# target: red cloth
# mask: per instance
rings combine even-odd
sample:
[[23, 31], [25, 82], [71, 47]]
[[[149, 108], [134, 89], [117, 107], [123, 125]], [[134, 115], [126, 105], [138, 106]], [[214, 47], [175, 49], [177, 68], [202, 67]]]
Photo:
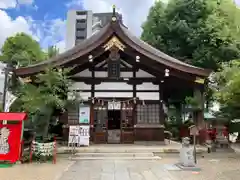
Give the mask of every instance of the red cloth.
[[223, 132], [223, 134], [226, 138], [228, 135], [228, 131], [227, 127], [224, 127]]

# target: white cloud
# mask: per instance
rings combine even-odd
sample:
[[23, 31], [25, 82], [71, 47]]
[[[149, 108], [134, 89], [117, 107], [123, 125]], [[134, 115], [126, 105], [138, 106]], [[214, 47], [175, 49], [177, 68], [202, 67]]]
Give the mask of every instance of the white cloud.
[[149, 11], [150, 7], [154, 4], [155, 0], [72, 0], [71, 3], [68, 3], [67, 6], [73, 9], [73, 8], [82, 7], [87, 10], [91, 10], [94, 12], [111, 12], [112, 10], [112, 5], [116, 5], [118, 12], [120, 12], [123, 16], [123, 21], [127, 26], [135, 35], [140, 36], [142, 30], [141, 26], [144, 21], [145, 21]]
[[18, 0], [18, 4], [22, 4], [29, 5], [33, 4], [34, 0]]
[[8, 37], [13, 36], [19, 32], [23, 32], [28, 34], [32, 36], [35, 40], [40, 41], [42, 48], [46, 49], [50, 46], [55, 45], [59, 48], [60, 52], [63, 52], [65, 48], [65, 39], [64, 41], [65, 33], [65, 21], [60, 19], [49, 20], [39, 21], [34, 20], [30, 17], [24, 17], [20, 16], [15, 19], [12, 19], [4, 10], [0, 10], [0, 24], [4, 24], [4, 26], [0, 26], [0, 50], [4, 42]]
[[18, 4], [19, 5], [32, 5], [34, 2], [34, 0], [0, 0], [0, 7], [1, 9], [16, 8]]
[[57, 48], [58, 48], [60, 53], [64, 52], [66, 50], [65, 47], [65, 40], [61, 40], [63, 41], [60, 41], [55, 44]]
[[48, 48], [49, 46], [56, 45], [60, 50], [62, 52], [65, 46], [65, 42], [64, 39], [65, 37], [66, 21], [61, 19], [55, 19], [53, 20], [45, 20], [42, 22], [38, 22], [42, 24], [37, 24], [36, 29], [38, 30], [34, 32], [38, 33], [37, 34], [41, 39], [41, 44], [43, 48]]
[[11, 8], [15, 8], [17, 4], [16, 0], [0, 0], [0, 8], [5, 9]]
[[15, 19], [13, 19], [10, 17], [8, 15], [5, 11], [1, 10], [0, 11], [0, 24], [1, 24], [4, 26], [0, 26], [0, 46], [1, 48], [3, 44], [7, 37], [14, 35], [19, 32], [24, 32], [28, 34], [33, 35], [31, 28], [27, 19], [21, 16], [20, 16]]

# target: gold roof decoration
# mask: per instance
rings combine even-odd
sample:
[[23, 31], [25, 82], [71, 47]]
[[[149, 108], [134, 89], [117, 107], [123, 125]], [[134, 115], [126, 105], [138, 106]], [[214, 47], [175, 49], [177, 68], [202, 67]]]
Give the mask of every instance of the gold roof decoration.
[[122, 51], [125, 51], [123, 50], [127, 47], [115, 36], [114, 36], [102, 47], [106, 50], [105, 51], [109, 50], [113, 47], [115, 47]]
[[205, 80], [202, 78], [196, 77], [195, 82], [200, 84], [204, 84]]
[[24, 78], [22, 79], [24, 83], [27, 83], [32, 82], [31, 78], [29, 77]]

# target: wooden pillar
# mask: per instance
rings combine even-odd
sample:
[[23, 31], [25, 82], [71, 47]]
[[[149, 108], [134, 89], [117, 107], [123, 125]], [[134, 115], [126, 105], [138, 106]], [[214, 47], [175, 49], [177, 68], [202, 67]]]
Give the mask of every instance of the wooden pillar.
[[[92, 103], [92, 98], [96, 97], [95, 96], [95, 84], [91, 84], [91, 97], [89, 102], [90, 108], [90, 141], [93, 141], [94, 139], [93, 135], [94, 136], [93, 130], [94, 132], [94, 105]], [[95, 77], [95, 72], [94, 65], [92, 65], [91, 72], [92, 79], [96, 78]]]
[[[137, 114], [136, 109], [137, 111], [136, 106], [136, 104], [134, 104], [133, 109], [133, 122], [135, 126], [137, 123]], [[137, 94], [136, 92], [137, 88], [136, 90], [137, 87], [135, 86], [137, 86], [134, 82], [133, 87], [133, 98], [136, 98]], [[133, 68], [133, 78], [135, 81], [136, 75], [136, 64]]]
[[160, 107], [159, 114], [160, 124], [163, 125], [164, 125], [165, 118], [164, 117], [163, 102], [163, 90], [161, 84], [159, 84], [159, 109]]
[[174, 105], [176, 109], [176, 120], [181, 123], [179, 124], [182, 124], [182, 111], [181, 102], [175, 102]]
[[195, 112], [195, 115], [196, 123], [199, 128], [203, 128], [205, 127], [204, 116], [204, 101], [203, 90], [200, 88], [196, 87], [194, 90], [194, 98], [196, 98], [200, 104], [201, 105], [201, 109]]

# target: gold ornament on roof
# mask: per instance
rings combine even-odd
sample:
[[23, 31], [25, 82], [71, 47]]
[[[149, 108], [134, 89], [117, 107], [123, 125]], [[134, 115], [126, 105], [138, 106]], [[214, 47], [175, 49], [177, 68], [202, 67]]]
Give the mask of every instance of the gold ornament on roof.
[[124, 51], [124, 49], [127, 47], [115, 36], [111, 38], [103, 47], [105, 50], [105, 51], [109, 50], [114, 47], [118, 48], [119, 50]]
[[24, 83], [27, 83], [32, 82], [31, 78], [29, 77], [24, 78], [22, 79]]
[[195, 81], [195, 82], [200, 84], [204, 84], [205, 80], [202, 78], [197, 77]]

